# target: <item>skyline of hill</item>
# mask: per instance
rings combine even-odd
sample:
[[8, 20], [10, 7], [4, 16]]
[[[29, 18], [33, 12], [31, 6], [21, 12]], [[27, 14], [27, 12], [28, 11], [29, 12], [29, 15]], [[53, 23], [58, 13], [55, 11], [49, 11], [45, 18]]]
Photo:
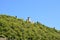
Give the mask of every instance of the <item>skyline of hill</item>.
[[20, 40], [60, 40], [60, 31], [55, 29], [55, 27], [53, 28], [48, 27], [43, 24], [42, 24], [39, 22], [38, 21], [33, 23], [29, 21], [29, 18], [26, 20], [18, 18], [17, 17], [17, 16], [4, 15], [0, 15], [0, 37], [4, 37], [3, 38], [5, 37], [9, 39], [10, 40], [15, 40], [13, 39]]

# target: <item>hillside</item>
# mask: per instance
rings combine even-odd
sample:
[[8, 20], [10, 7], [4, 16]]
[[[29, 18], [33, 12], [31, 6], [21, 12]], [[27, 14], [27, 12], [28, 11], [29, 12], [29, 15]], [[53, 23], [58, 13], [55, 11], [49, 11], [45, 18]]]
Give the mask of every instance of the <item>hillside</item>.
[[15, 40], [13, 39], [18, 40], [60, 40], [60, 32], [54, 28], [50, 28], [44, 25], [39, 22], [37, 22], [33, 23], [27, 20], [26, 21], [22, 19], [17, 18], [17, 16], [13, 16], [5, 15], [0, 15], [0, 37], [6, 38], [5, 37], [9, 39], [7, 40]]

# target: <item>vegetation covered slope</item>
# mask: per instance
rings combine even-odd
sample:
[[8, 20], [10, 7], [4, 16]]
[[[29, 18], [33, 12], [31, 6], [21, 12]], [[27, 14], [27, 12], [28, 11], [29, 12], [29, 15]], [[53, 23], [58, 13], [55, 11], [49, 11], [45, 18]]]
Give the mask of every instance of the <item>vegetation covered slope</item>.
[[18, 19], [17, 17], [5, 15], [0, 15], [0, 37], [5, 37], [9, 39], [7, 40], [15, 40], [13, 39], [18, 40], [60, 40], [60, 32], [54, 28], [50, 28], [38, 22], [33, 23], [28, 21], [24, 21], [23, 19]]

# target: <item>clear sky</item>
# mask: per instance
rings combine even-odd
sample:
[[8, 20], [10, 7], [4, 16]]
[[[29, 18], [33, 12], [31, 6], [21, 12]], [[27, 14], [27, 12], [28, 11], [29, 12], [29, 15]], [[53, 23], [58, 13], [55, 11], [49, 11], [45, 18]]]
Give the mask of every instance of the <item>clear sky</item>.
[[26, 19], [28, 16], [33, 20], [31, 21], [37, 21], [41, 22], [41, 23], [46, 25], [47, 26], [51, 27], [55, 27], [55, 28], [60, 30], [60, 0], [0, 0], [0, 14], [6, 14], [10, 15], [17, 16], [20, 18]]

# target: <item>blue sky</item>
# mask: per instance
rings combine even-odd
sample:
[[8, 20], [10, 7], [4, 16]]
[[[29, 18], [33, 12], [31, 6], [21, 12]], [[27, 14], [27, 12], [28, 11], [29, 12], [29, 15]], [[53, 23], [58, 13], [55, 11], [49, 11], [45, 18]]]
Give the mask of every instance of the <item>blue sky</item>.
[[37, 21], [42, 22], [40, 23], [47, 25], [45, 26], [54, 27], [59, 30], [60, 30], [60, 0], [0, 0], [0, 14], [5, 14], [9, 15], [18, 16], [20, 18], [26, 19], [28, 16], [32, 19], [31, 20], [36, 22]]

